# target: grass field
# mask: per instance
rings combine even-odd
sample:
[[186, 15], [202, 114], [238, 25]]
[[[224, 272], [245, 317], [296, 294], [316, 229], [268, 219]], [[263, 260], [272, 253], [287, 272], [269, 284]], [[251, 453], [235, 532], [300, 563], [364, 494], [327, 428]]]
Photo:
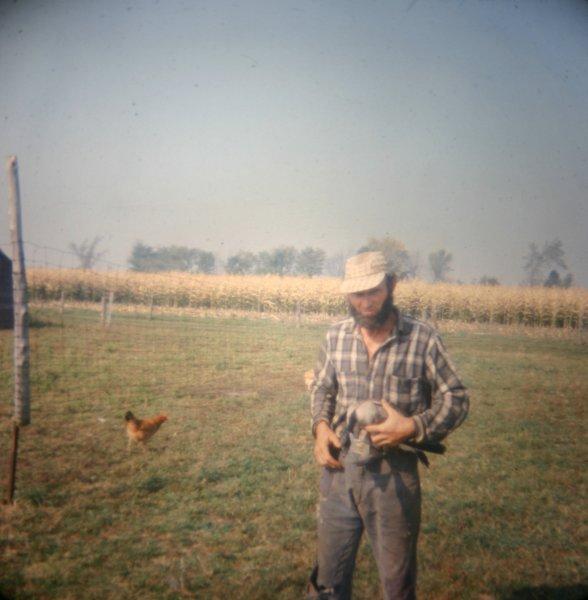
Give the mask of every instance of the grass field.
[[[300, 598], [314, 557], [317, 468], [312, 464], [308, 406], [301, 374], [311, 367], [326, 325], [265, 320], [116, 316], [110, 330], [102, 329], [94, 312], [66, 311], [64, 327], [56, 310], [34, 309], [32, 335], [32, 425], [22, 430], [15, 506], [0, 506], [0, 595], [10, 598], [108, 599], [217, 598]], [[419, 552], [419, 598], [424, 599], [584, 598], [588, 591], [586, 556], [585, 402], [588, 395], [588, 346], [578, 337], [539, 337], [474, 328], [469, 331], [446, 331], [443, 337], [472, 395], [470, 419], [448, 440], [448, 455], [433, 458], [431, 470], [423, 472], [423, 521]], [[166, 411], [170, 419], [152, 440], [150, 451], [127, 454], [123, 415], [129, 408], [142, 417]], [[0, 449], [6, 457], [10, 443], [12, 337], [10, 332], [0, 332]], [[368, 548], [362, 547], [354, 584], [357, 599], [379, 598], [377, 575]]]

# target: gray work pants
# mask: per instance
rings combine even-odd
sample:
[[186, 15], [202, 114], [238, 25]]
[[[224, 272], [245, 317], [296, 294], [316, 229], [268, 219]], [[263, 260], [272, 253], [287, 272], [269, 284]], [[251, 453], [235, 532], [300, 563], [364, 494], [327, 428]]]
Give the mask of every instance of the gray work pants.
[[324, 468], [321, 476], [318, 512], [318, 568], [316, 579], [321, 598], [344, 600], [351, 598], [352, 578], [356, 555], [362, 533], [365, 528], [376, 561], [385, 600], [414, 600], [416, 583], [416, 553], [421, 511], [420, 486], [416, 455], [395, 449], [383, 458], [362, 467], [355, 463], [356, 458], [350, 451], [345, 458], [343, 471]]

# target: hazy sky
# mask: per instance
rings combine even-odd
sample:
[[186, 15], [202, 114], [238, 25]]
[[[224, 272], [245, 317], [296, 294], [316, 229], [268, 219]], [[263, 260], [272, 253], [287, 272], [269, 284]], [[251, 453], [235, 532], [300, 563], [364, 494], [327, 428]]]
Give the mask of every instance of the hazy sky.
[[[421, 255], [422, 275], [428, 276], [427, 254], [442, 247], [454, 254], [455, 277], [467, 281], [485, 274], [514, 284], [523, 279], [522, 262], [529, 243], [561, 238], [576, 281], [588, 286], [588, 1], [481, 0], [334, 1], [91, 1], [0, 1], [0, 156], [19, 156], [26, 241], [57, 248], [102, 234], [108, 259], [124, 265], [136, 240], [155, 246], [177, 244], [209, 249], [223, 258], [240, 249], [258, 251], [281, 245], [320, 246], [330, 253], [352, 253], [371, 236], [392, 235]], [[0, 244], [6, 248], [8, 225], [0, 225]], [[6, 199], [6, 178], [2, 167], [2, 197]]]

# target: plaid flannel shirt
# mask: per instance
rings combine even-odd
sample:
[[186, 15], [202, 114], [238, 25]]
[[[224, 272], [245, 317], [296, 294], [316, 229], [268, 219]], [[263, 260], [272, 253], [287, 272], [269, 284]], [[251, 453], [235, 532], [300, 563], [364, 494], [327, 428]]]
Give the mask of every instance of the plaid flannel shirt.
[[437, 332], [431, 326], [402, 314], [396, 310], [396, 325], [393, 332], [372, 357], [371, 364], [358, 326], [351, 317], [331, 326], [321, 348], [310, 391], [313, 434], [319, 421], [325, 421], [331, 425], [345, 421], [348, 410], [364, 400], [386, 400], [405, 416], [414, 418], [416, 425], [416, 441], [439, 441], [463, 422], [469, 410], [469, 400], [466, 390], [458, 378], [455, 368]]

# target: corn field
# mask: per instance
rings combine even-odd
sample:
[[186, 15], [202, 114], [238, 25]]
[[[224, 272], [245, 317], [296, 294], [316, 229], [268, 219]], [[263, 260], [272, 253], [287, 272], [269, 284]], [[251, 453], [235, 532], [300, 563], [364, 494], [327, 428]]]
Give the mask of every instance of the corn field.
[[[261, 276], [211, 275], [172, 273], [107, 272], [36, 268], [28, 271], [30, 299], [34, 301], [100, 302], [105, 294], [113, 292], [117, 303], [171, 307], [227, 309], [273, 313], [291, 313], [296, 311], [337, 315], [346, 312], [345, 300], [339, 292], [339, 280], [335, 278], [317, 278]], [[521, 324], [552, 327], [585, 328], [588, 322], [588, 291], [582, 288], [562, 289], [558, 288], [433, 284], [415, 280], [400, 282], [395, 291], [395, 302], [404, 312], [418, 318], [484, 323]]]

